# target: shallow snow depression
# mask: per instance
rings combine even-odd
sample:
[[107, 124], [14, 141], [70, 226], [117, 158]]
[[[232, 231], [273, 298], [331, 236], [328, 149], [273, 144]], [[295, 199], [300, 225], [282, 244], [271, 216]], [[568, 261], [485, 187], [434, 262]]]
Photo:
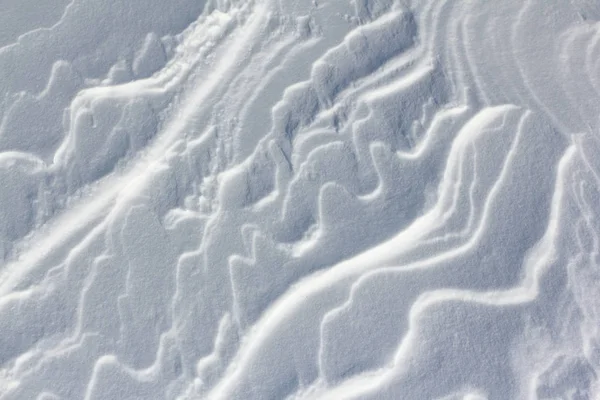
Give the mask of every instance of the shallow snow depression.
[[445, 399], [596, 399], [600, 394], [600, 9], [593, 0], [421, 0], [317, 0], [313, 3], [290, 0], [45, 0], [37, 3], [0, 0], [0, 388], [0, 399], [68, 400], [175, 399]]

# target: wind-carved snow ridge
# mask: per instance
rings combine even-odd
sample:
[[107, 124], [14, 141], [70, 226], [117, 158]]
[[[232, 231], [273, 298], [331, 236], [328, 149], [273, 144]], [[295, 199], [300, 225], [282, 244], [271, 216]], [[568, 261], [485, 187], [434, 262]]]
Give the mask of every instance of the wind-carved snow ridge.
[[35, 17], [8, 9], [26, 23], [0, 27], [0, 398], [48, 400], [87, 399], [499, 399], [594, 399], [600, 397], [600, 156], [600, 8], [585, 0], [548, 4], [542, 0], [444, 1], [355, 0], [351, 1], [181, 0], [154, 2], [55, 1], [53, 14]]

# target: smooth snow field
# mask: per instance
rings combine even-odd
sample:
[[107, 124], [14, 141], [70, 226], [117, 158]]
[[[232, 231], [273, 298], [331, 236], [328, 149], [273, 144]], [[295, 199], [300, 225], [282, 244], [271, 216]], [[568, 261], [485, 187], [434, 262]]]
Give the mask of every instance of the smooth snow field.
[[585, 0], [0, 0], [0, 400], [333, 400], [352, 399], [429, 400], [600, 400], [600, 1]]

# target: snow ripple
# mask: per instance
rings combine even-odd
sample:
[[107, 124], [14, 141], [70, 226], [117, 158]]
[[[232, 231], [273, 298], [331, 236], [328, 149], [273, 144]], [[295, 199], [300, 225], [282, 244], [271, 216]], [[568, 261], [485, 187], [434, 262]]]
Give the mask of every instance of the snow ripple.
[[224, 0], [151, 2], [72, 0], [54, 26], [42, 21], [28, 32], [0, 38], [0, 229], [0, 399], [75, 399], [590, 399], [599, 397], [600, 345], [600, 258], [600, 75], [600, 8], [585, 0], [548, 4], [542, 0], [404, 1], [387, 0], [319, 1]]

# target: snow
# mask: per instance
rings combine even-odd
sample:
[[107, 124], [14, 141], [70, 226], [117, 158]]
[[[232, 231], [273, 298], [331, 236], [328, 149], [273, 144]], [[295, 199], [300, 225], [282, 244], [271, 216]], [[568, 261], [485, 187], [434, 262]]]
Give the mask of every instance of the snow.
[[76, 0], [0, 1], [0, 399], [70, 400], [187, 399], [402, 399], [413, 400], [595, 399], [600, 397], [600, 258], [600, 8], [593, 1], [495, 0], [317, 0], [309, 3], [290, 0]]

